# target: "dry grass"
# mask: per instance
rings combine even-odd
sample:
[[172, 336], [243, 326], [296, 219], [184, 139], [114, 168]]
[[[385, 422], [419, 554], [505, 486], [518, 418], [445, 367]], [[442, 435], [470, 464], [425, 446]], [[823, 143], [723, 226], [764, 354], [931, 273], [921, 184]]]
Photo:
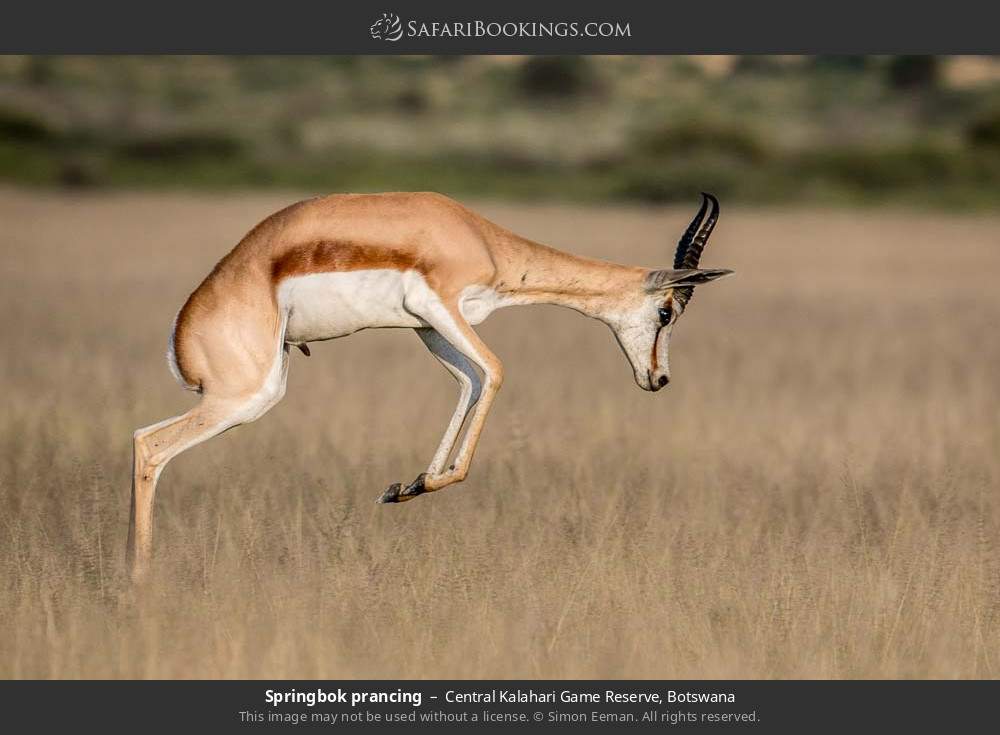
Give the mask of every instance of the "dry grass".
[[[374, 499], [392, 481], [412, 479], [430, 457], [456, 398], [454, 383], [408, 332], [367, 333], [317, 347], [311, 360], [295, 354], [286, 399], [261, 421], [218, 438], [176, 459], [162, 476], [156, 514], [157, 575], [147, 595], [133, 602], [121, 594], [132, 429], [182, 411], [192, 400], [171, 381], [162, 357], [170, 320], [190, 289], [239, 235], [288, 197], [64, 196], [0, 191], [3, 415], [0, 441], [0, 677], [995, 677], [1000, 675], [1000, 558], [998, 552], [1000, 461], [998, 219], [888, 212], [727, 211], [705, 261], [738, 269], [740, 277], [703, 289], [674, 336], [672, 387], [655, 396], [640, 392], [605, 327], [558, 309], [506, 310], [480, 330], [505, 362], [507, 378], [467, 483], [401, 506], [375, 506]], [[576, 251], [649, 264], [663, 263], [689, 212], [488, 206], [484, 213], [530, 236]]]

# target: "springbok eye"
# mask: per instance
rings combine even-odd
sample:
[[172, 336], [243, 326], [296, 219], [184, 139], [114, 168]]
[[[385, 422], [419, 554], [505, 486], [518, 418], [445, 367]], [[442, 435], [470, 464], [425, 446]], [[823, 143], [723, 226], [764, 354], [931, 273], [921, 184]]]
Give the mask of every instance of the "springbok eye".
[[671, 319], [673, 314], [671, 309], [663, 307], [660, 307], [658, 310], [661, 326], [665, 326], [669, 323]]

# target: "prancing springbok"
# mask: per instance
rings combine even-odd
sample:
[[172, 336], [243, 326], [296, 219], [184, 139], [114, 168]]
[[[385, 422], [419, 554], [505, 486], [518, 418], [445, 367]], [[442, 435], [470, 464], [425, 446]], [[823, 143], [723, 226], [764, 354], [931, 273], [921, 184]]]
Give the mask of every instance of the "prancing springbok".
[[[263, 220], [214, 268], [177, 314], [168, 352], [169, 367], [183, 386], [202, 395], [197, 405], [187, 412], [135, 432], [131, 516], [127, 555], [132, 579], [142, 579], [151, 555], [152, 511], [157, 480], [166, 463], [185, 450], [238, 425], [257, 420], [281, 399], [285, 391], [290, 346], [309, 354], [307, 343], [341, 337], [366, 328], [410, 327], [461, 386], [459, 403], [429, 466], [410, 485], [393, 484], [378, 498], [380, 503], [398, 503], [464, 480], [488, 413], [502, 381], [502, 364], [472, 329], [499, 307], [541, 303], [565, 306], [606, 323], [612, 329], [642, 389], [655, 392], [669, 383], [668, 344], [672, 327], [692, 296], [693, 288], [731, 273], [727, 270], [697, 268], [701, 254], [719, 216], [718, 200], [705, 193], [700, 209], [678, 244], [672, 269], [653, 270], [579, 257], [527, 240], [487, 220], [447, 197], [430, 193], [391, 193], [372, 195], [337, 195], [299, 202]], [[468, 413], [473, 412], [464, 439], [451, 464], [449, 460]]]

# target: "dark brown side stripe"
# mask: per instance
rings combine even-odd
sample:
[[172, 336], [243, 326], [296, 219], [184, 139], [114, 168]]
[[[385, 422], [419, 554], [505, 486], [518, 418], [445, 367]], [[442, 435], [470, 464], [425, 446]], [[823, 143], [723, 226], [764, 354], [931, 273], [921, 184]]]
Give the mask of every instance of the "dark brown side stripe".
[[426, 269], [422, 261], [416, 256], [396, 249], [334, 241], [319, 241], [294, 247], [279, 256], [272, 262], [271, 271], [273, 282], [277, 283], [288, 277], [327, 272], [337, 272], [374, 269], [415, 270], [426, 274]]

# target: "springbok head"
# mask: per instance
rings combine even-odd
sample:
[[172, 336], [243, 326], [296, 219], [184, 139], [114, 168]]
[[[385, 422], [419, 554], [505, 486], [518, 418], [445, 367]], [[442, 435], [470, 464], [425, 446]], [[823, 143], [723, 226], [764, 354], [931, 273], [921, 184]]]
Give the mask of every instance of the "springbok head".
[[674, 257], [673, 268], [649, 271], [645, 277], [641, 296], [611, 324], [617, 338], [633, 369], [636, 382], [642, 389], [655, 392], [667, 385], [670, 380], [668, 349], [673, 326], [689, 304], [695, 287], [732, 274], [730, 269], [702, 269], [698, 267], [702, 253], [718, 220], [720, 211], [717, 199], [711, 194], [703, 193], [701, 207], [679, 241]]

